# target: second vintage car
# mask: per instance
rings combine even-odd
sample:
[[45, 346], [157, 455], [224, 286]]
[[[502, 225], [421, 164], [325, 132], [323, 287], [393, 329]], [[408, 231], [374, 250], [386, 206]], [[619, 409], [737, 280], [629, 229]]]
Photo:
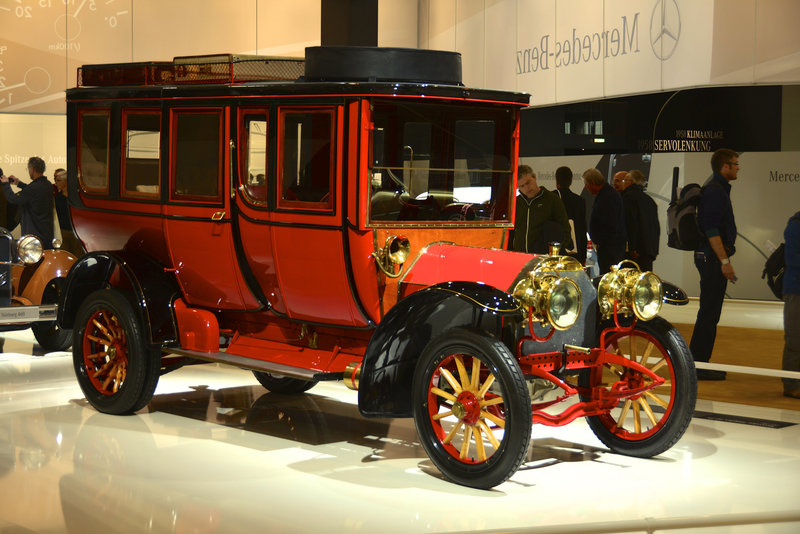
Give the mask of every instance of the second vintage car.
[[62, 329], [56, 321], [59, 301], [69, 270], [77, 259], [73, 254], [59, 248], [45, 249], [37, 237], [29, 235], [16, 239], [4, 228], [0, 227], [0, 332], [31, 329], [38, 344], [46, 351], [60, 351], [68, 349], [72, 342], [72, 332], [68, 329]]
[[669, 323], [657, 316], [663, 300], [680, 300], [683, 293], [633, 264], [623, 264], [600, 279], [591, 279], [575, 259], [556, 255], [533, 256], [505, 250], [513, 221], [521, 109], [529, 103], [527, 94], [469, 88], [461, 84], [460, 54], [427, 50], [311, 47], [304, 60], [226, 55], [176, 58], [172, 61], [83, 66], [77, 87], [67, 92], [69, 194], [75, 231], [89, 252], [71, 269], [58, 317], [62, 328], [74, 328], [73, 357], [76, 376], [89, 403], [102, 413], [129, 414], [149, 404], [162, 373], [189, 363], [213, 361], [250, 369], [269, 391], [300, 394], [323, 380], [339, 380], [358, 390], [358, 408], [365, 417], [413, 417], [422, 445], [443, 476], [466, 487], [491, 488], [512, 476], [524, 460], [534, 423], [558, 426], [586, 416], [593, 431], [613, 452], [645, 457], [662, 454], [679, 440], [692, 418], [696, 395], [694, 365], [685, 341]]

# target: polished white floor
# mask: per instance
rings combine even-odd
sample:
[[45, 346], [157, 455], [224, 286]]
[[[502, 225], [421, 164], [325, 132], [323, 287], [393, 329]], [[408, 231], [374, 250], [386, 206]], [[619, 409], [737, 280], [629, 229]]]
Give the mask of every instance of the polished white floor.
[[28, 332], [7, 334], [0, 365], [0, 533], [375, 533], [480, 532], [667, 532], [661, 527], [691, 527], [669, 532], [734, 533], [800, 533], [800, 411], [785, 411], [700, 401], [698, 410], [792, 424], [782, 429], [696, 418], [679, 444], [656, 459], [637, 459], [608, 453], [581, 419], [563, 428], [536, 427], [527, 463], [510, 480], [491, 491], [469, 490], [441, 479], [420, 447], [412, 420], [371, 420], [358, 415], [355, 393], [336, 383], [320, 384], [302, 397], [289, 398], [267, 393], [247, 371], [213, 365], [192, 366], [162, 377], [154, 399], [144, 413], [128, 417], [106, 416], [88, 407], [76, 383], [69, 353], [39, 354]]

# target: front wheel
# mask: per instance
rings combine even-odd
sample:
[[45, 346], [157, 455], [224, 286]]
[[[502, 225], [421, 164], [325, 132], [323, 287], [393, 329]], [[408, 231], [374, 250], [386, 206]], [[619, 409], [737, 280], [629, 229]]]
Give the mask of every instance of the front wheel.
[[148, 404], [152, 397], [160, 374], [160, 350], [147, 344], [141, 321], [131, 304], [120, 291], [113, 289], [103, 289], [91, 293], [84, 301], [77, 312], [73, 340], [73, 363], [79, 384], [90, 404], [98, 411], [117, 415], [133, 413]]
[[[633, 330], [613, 333], [607, 337], [605, 350], [618, 354], [646, 367], [665, 380], [662, 385], [621, 401], [609, 412], [587, 418], [589, 426], [600, 440], [614, 452], [637, 457], [652, 457], [669, 449], [680, 439], [691, 421], [697, 396], [697, 385], [693, 359], [685, 341], [679, 332], [668, 322], [658, 317], [650, 321], [638, 321]], [[599, 387], [608, 391], [617, 391], [645, 386], [651, 381], [643, 374], [613, 365], [582, 370], [579, 380], [582, 388], [590, 388], [596, 392]]]
[[445, 332], [427, 345], [416, 366], [413, 387], [413, 409], [415, 424], [423, 446], [433, 463], [445, 477], [457, 483], [474, 488], [489, 489], [507, 480], [521, 465], [530, 444], [532, 413], [529, 395], [522, 372], [508, 348], [499, 341], [485, 334], [459, 329], [453, 329]]
[[[72, 330], [68, 329], [62, 329], [55, 321], [31, 323], [31, 328], [33, 335], [41, 347], [47, 351], [63, 351], [69, 348], [72, 342]], [[55, 278], [48, 283], [42, 295], [41, 304], [54, 304], [58, 303], [65, 284], [65, 278]]]

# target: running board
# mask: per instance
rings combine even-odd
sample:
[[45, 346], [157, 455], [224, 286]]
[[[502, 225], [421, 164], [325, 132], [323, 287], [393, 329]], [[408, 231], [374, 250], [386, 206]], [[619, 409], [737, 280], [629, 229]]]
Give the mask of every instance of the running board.
[[175, 348], [164, 348], [163, 353], [170, 354], [207, 361], [227, 364], [246, 369], [266, 372], [307, 381], [322, 381], [343, 380], [343, 372], [318, 372], [308, 369], [289, 366], [282, 364], [220, 352], [209, 353]]

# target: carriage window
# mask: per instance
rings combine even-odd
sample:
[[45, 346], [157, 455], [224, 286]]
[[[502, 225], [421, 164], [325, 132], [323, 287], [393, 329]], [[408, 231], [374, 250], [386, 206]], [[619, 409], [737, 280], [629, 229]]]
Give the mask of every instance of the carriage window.
[[158, 197], [160, 190], [160, 112], [129, 112], [124, 115], [124, 127], [123, 150], [124, 160], [122, 180], [124, 184], [123, 188], [124, 196], [139, 197]]
[[449, 106], [376, 100], [374, 106], [372, 137], [370, 218], [374, 223], [382, 221], [456, 223], [508, 223], [512, 191], [514, 112], [507, 109], [492, 109], [453, 105]]
[[265, 204], [267, 199], [266, 192], [266, 176], [267, 122], [266, 115], [262, 114], [245, 115], [244, 124], [245, 140], [244, 169], [241, 180], [247, 198], [258, 204]]
[[88, 191], [108, 192], [109, 131], [109, 111], [88, 111], [80, 113], [79, 126], [79, 140], [80, 138], [78, 169], [82, 187]]
[[206, 201], [219, 199], [222, 173], [222, 116], [221, 111], [193, 111], [174, 111], [172, 129], [173, 149], [172, 176], [172, 196], [177, 199]]
[[279, 188], [280, 192], [279, 207], [329, 209], [333, 206], [332, 191], [334, 160], [332, 136], [333, 132], [333, 110], [315, 110], [306, 112], [282, 111], [280, 115], [281, 125], [281, 157]]

